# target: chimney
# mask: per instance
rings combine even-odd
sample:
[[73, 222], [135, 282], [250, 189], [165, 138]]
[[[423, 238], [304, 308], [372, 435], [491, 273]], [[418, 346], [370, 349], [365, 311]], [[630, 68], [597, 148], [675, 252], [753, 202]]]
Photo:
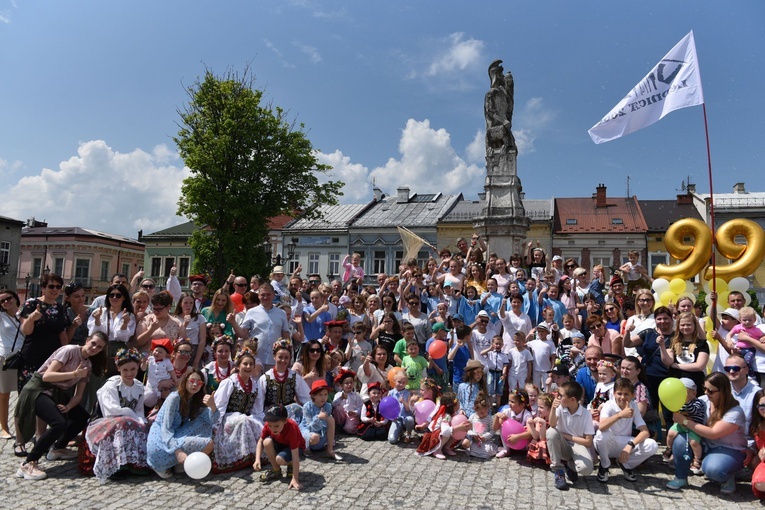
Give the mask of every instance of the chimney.
[[740, 182], [733, 185], [733, 193], [736, 194], [746, 194], [747, 192], [745, 188], [745, 184], [744, 182]]
[[374, 201], [379, 201], [383, 199], [385, 195], [383, 193], [381, 189], [374, 185], [373, 189]]
[[596, 208], [607, 207], [606, 198], [606, 188], [605, 184], [600, 183], [596, 188]]
[[519, 192], [519, 198], [522, 200], [526, 199], [525, 198], [525, 192]]
[[677, 197], [677, 205], [692, 205], [693, 201], [693, 196], [689, 193], [685, 193], [687, 194], [678, 194]]
[[691, 183], [688, 183], [686, 187], [687, 194], [696, 193], [696, 185]]
[[143, 230], [139, 230], [137, 240], [140, 242], [142, 242], [143, 238]]
[[485, 201], [486, 199], [486, 192], [480, 192], [482, 193], [478, 193], [478, 197], [479, 201]]
[[396, 203], [407, 203], [409, 200], [409, 191], [410, 191], [409, 187], [400, 187], [398, 188], [397, 189], [397, 194]]

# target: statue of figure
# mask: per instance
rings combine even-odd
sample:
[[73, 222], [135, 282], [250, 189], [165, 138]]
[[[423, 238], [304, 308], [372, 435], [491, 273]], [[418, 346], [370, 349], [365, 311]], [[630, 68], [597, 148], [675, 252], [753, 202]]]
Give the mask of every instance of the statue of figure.
[[502, 60], [496, 60], [487, 68], [490, 79], [490, 88], [485, 97], [486, 141], [486, 155], [490, 156], [496, 152], [504, 153], [517, 147], [511, 129], [514, 104], [514, 81], [511, 71], [503, 76]]

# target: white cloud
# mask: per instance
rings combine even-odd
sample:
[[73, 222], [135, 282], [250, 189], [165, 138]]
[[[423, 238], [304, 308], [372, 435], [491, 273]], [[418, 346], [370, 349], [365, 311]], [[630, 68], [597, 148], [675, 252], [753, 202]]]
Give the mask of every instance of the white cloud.
[[329, 155], [318, 151], [315, 154], [319, 163], [331, 166], [333, 169], [326, 174], [318, 174], [319, 182], [326, 182], [329, 180], [338, 180], [344, 183], [342, 190], [343, 196], [339, 198], [342, 203], [365, 203], [371, 199], [371, 186], [368, 180], [368, 168], [358, 163], [351, 163], [350, 158], [342, 153], [339, 149]]
[[476, 134], [473, 140], [466, 148], [465, 152], [468, 162], [480, 164], [484, 164], [485, 160], [485, 130], [477, 130]]
[[282, 66], [286, 68], [291, 69], [295, 68], [295, 65], [288, 62], [284, 57], [282, 52], [268, 39], [264, 39], [264, 43], [268, 49], [272, 51], [277, 58], [279, 62]]
[[484, 58], [482, 52], [484, 45], [483, 41], [470, 38], [466, 40], [464, 32], [457, 32], [450, 35], [445, 41], [450, 45], [445, 51], [440, 53], [430, 65], [427, 74], [429, 76], [436, 76], [444, 74], [452, 74], [475, 68], [482, 62]]
[[445, 129], [431, 129], [429, 120], [419, 121], [409, 119], [403, 131], [399, 145], [400, 159], [390, 158], [384, 166], [376, 168], [370, 173], [370, 177], [374, 178], [377, 186], [387, 193], [394, 192], [398, 186], [409, 186], [412, 191], [425, 192], [464, 193], [469, 196], [480, 191], [484, 175], [484, 169], [473, 163], [468, 163], [457, 154], [451, 144], [451, 137]]
[[513, 129], [513, 133], [518, 147], [519, 154], [527, 154], [536, 151], [534, 143], [538, 135], [549, 127], [556, 117], [556, 112], [546, 106], [542, 98], [538, 97], [532, 97], [523, 105], [522, 109], [518, 112], [514, 124], [518, 127]]
[[320, 63], [323, 60], [317, 48], [294, 41], [292, 44], [310, 58], [311, 63], [316, 64]]
[[127, 154], [115, 151], [101, 139], [79, 144], [77, 155], [59, 163], [59, 170], [44, 168], [39, 174], [24, 177], [0, 195], [4, 215], [21, 219], [32, 217], [45, 220], [52, 226], [76, 226], [93, 228], [101, 231], [135, 237], [139, 228], [148, 233], [186, 221], [175, 215], [182, 180], [190, 174], [187, 168], [171, 165], [168, 161], [177, 159], [177, 153], [163, 145], [157, 145], [150, 154], [138, 148]]

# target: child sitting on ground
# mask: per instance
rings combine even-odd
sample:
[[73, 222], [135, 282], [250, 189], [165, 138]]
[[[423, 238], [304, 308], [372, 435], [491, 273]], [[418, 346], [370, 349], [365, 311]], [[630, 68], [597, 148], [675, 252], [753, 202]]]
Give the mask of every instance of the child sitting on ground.
[[358, 433], [363, 440], [383, 440], [387, 438], [389, 421], [380, 414], [379, 406], [382, 396], [382, 385], [378, 382], [373, 382], [368, 385], [368, 392], [369, 398], [365, 401], [362, 409], [361, 420], [358, 430]]
[[494, 433], [492, 430], [492, 418], [489, 412], [489, 399], [485, 393], [480, 392], [476, 398], [474, 404], [474, 412], [469, 418], [471, 424], [471, 428], [468, 432], [465, 440], [463, 440], [462, 446], [468, 450], [470, 456], [486, 459], [494, 457], [497, 452], [497, 446], [494, 440]]
[[[528, 395], [524, 389], [518, 389], [510, 392], [508, 400], [508, 409], [504, 412], [497, 413], [494, 417], [492, 429], [499, 432], [505, 420], [509, 419], [514, 420], [525, 426], [528, 420], [532, 417]], [[502, 446], [495, 457], [502, 458], [509, 454], [508, 445], [523, 439], [530, 439], [532, 436], [527, 430], [519, 434], [512, 434], [506, 438], [501, 435]]]
[[261, 482], [269, 482], [282, 478], [281, 466], [287, 466], [287, 476], [292, 478], [288, 487], [299, 490], [303, 487], [299, 482], [299, 460], [300, 452], [306, 448], [304, 439], [296, 422], [289, 417], [286, 408], [282, 405], [274, 405], [266, 410], [264, 419], [265, 423], [256, 448], [256, 459], [253, 466], [255, 471], [261, 471], [261, 459], [264, 451], [272, 467], [260, 475]]
[[363, 405], [363, 401], [360, 396], [356, 391], [355, 384], [356, 373], [351, 370], [341, 369], [339, 373], [335, 378], [335, 382], [341, 386], [341, 390], [336, 393], [332, 405], [332, 414], [337, 426], [342, 427], [344, 432], [351, 434], [356, 434], [360, 423], [360, 415]]
[[[681, 433], [687, 434], [688, 439], [687, 443], [692, 451], [694, 458], [690, 469], [693, 474], [698, 475], [704, 474], [701, 468], [702, 453], [701, 437], [697, 434], [679, 423], [674, 423], [667, 433], [666, 443], [666, 447], [662, 455], [663, 459], [668, 462], [672, 460], [672, 447], [677, 436]], [[688, 378], [681, 378], [680, 380], [686, 388], [686, 404], [678, 411], [694, 422], [702, 424], [706, 421], [706, 405], [697, 396], [697, 388], [695, 382]]]
[[527, 429], [531, 433], [532, 439], [528, 447], [527, 457], [527, 461], [532, 462], [542, 462], [549, 466], [550, 464], [550, 458], [546, 443], [546, 432], [549, 425], [549, 418], [552, 408], [554, 396], [548, 393], [543, 393], [538, 398], [538, 412], [536, 417], [528, 419], [526, 423]]
[[[398, 371], [393, 378], [394, 387], [388, 392], [388, 396], [398, 400], [400, 407], [400, 412], [398, 417], [392, 421], [388, 433], [388, 440], [390, 444], [396, 444], [401, 437], [403, 431], [403, 443], [411, 443], [411, 435], [415, 425], [415, 419], [410, 407], [410, 403], [412, 395], [407, 386], [409, 379], [404, 371]], [[415, 341], [415, 348], [417, 346]]]
[[332, 413], [332, 406], [328, 401], [330, 387], [324, 379], [320, 379], [313, 382], [310, 393], [312, 402], [307, 402], [303, 405], [302, 418], [299, 426], [304, 439], [310, 451], [318, 451], [326, 447], [328, 457], [341, 462], [342, 457], [334, 451], [335, 423]]
[[471, 427], [469, 420], [453, 428], [451, 422], [453, 418], [459, 410], [459, 402], [453, 392], [446, 392], [441, 396], [440, 405], [436, 410], [429, 423], [428, 430], [424, 435], [420, 444], [417, 449], [417, 454], [421, 456], [433, 455], [437, 459], [444, 460], [446, 455], [453, 456], [457, 454], [450, 447], [456, 442], [452, 437], [452, 433], [456, 430], [463, 430], [468, 431]]

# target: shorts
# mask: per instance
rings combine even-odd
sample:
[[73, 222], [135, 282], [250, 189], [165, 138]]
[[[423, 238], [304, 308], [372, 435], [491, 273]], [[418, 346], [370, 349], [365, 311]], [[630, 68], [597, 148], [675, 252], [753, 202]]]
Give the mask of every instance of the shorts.
[[674, 431], [680, 434], [686, 433], [689, 440], [693, 440], [697, 442], [701, 442], [701, 437], [696, 433], [689, 430], [685, 427], [678, 423], [674, 423], [670, 429], [670, 431]]
[[323, 433], [320, 437], [320, 438], [318, 443], [314, 445], [310, 445], [308, 442], [306, 443], [308, 447], [311, 451], [318, 451], [324, 449], [327, 445], [327, 435]]
[[280, 443], [276, 441], [272, 441], [276, 452], [276, 457], [282, 457], [285, 461], [289, 463], [293, 460], [292, 455], [291, 448], [286, 444]]
[[487, 376], [487, 380], [488, 392], [489, 396], [502, 396], [504, 387], [504, 380], [501, 379], [502, 375], [502, 371], [496, 370], [488, 370]]

